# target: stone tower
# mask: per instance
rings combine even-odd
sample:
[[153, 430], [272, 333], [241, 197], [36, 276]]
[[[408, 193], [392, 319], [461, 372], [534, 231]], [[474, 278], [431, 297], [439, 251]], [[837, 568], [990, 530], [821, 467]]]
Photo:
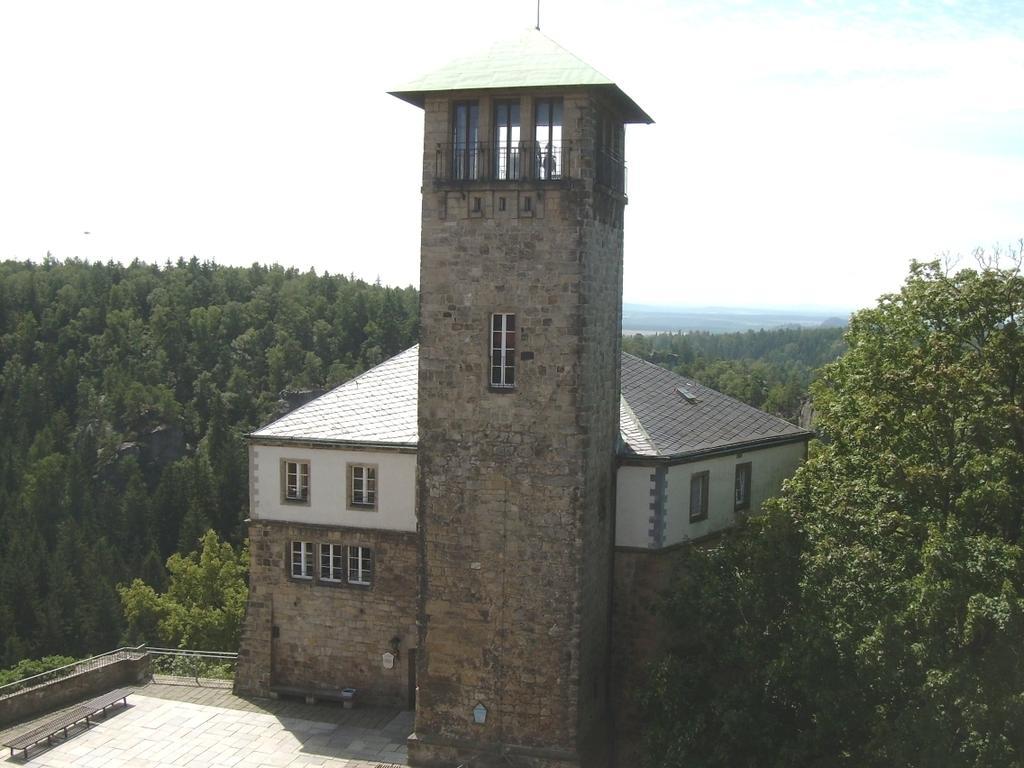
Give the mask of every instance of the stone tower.
[[624, 187], [623, 124], [652, 120], [616, 85], [539, 32], [533, 30], [478, 57], [458, 61], [393, 93], [425, 111], [420, 300], [418, 510], [420, 545], [419, 645], [415, 734], [410, 741], [410, 762], [419, 766], [484, 765], [518, 755], [520, 765], [599, 768], [608, 763], [610, 607], [614, 524], [614, 482], [619, 413]]

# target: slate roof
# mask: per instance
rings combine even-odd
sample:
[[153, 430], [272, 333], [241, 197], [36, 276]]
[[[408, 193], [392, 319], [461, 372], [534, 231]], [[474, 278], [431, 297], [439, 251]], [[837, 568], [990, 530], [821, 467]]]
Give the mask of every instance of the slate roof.
[[[623, 352], [622, 357], [622, 396], [620, 400], [620, 455], [639, 458], [672, 458], [767, 442], [808, 439], [811, 433], [702, 385]], [[251, 438], [277, 440], [400, 447], [416, 447], [417, 438], [418, 345], [413, 347], [252, 433]]]
[[252, 433], [251, 437], [337, 443], [378, 444], [400, 447], [417, 445], [418, 346], [410, 348]]
[[553, 86], [592, 86], [606, 89], [612, 92], [622, 106], [627, 122], [653, 123], [652, 119], [611, 80], [536, 29], [528, 29], [516, 38], [498, 42], [482, 53], [458, 59], [389, 93], [417, 106], [423, 107], [424, 94], [431, 92], [509, 88], [531, 88]]
[[629, 354], [622, 353], [621, 386], [622, 397], [643, 429], [646, 440], [637, 440], [623, 428], [621, 432], [627, 455], [668, 457], [713, 451], [730, 446], [788, 439], [810, 438], [812, 433], [696, 382]]

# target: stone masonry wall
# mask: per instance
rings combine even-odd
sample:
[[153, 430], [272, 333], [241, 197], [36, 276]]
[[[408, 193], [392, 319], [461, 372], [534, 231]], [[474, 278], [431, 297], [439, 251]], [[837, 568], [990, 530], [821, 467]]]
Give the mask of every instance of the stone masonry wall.
[[[587, 385], [581, 390], [582, 425], [586, 428], [585, 457], [589, 482], [583, 508], [582, 535], [580, 632], [585, 641], [580, 647], [579, 722], [578, 742], [582, 766], [606, 766], [610, 744], [609, 660], [611, 651], [611, 615], [616, 455], [619, 433], [622, 280], [623, 272], [623, 199], [592, 183], [584, 188], [589, 192], [583, 229], [581, 363]], [[580, 111], [575, 130], [583, 147], [597, 144], [597, 117], [611, 109], [592, 96], [587, 109]], [[582, 169], [593, 174], [593, 168]]]
[[[250, 522], [250, 594], [236, 677], [236, 691], [267, 696], [274, 686], [308, 690], [356, 687], [358, 703], [406, 707], [409, 700], [409, 651], [417, 646], [416, 615], [418, 539], [414, 533], [294, 524], [262, 520]], [[320, 542], [372, 548], [374, 558], [372, 586], [365, 587], [319, 580], [319, 546]], [[289, 543], [296, 540], [315, 543], [314, 579], [302, 580], [289, 576]], [[400, 638], [399, 657], [391, 670], [383, 669], [382, 655], [390, 650], [392, 638]]]
[[642, 724], [639, 718], [636, 695], [646, 684], [646, 667], [660, 657], [666, 641], [659, 629], [654, 610], [660, 597], [670, 585], [671, 576], [689, 544], [661, 550], [642, 551], [623, 549], [616, 550], [614, 564], [614, 602], [612, 676], [612, 693], [615, 703], [615, 766], [628, 766], [637, 764], [638, 739]]
[[120, 686], [139, 684], [146, 680], [150, 673], [150, 656], [144, 653], [140, 658], [126, 658], [62, 678], [0, 698], [0, 726], [27, 720], [45, 713], [51, 713], [64, 706], [83, 701], [108, 692]]
[[[595, 768], [603, 765], [606, 704], [614, 455], [618, 416], [619, 327], [621, 320], [621, 230], [595, 221], [593, 175], [567, 182], [472, 183], [467, 187], [433, 186], [436, 147], [448, 141], [449, 98], [431, 97], [426, 101], [421, 279], [418, 476], [423, 555], [420, 615], [420, 670], [415, 743], [409, 745], [414, 766], [505, 748], [534, 755], [546, 765], [579, 763], [583, 752], [595, 754], [583, 764]], [[515, 390], [493, 390], [488, 385], [489, 328], [491, 312], [515, 312], [518, 328]], [[563, 98], [566, 138], [575, 142], [593, 132], [593, 99], [583, 90], [553, 93]], [[523, 125], [532, 125], [532, 99], [516, 92]], [[481, 135], [489, 135], [490, 96], [480, 95]], [[486, 724], [474, 724], [471, 711], [479, 702], [488, 709]], [[476, 196], [483, 202], [478, 215], [473, 209]]]

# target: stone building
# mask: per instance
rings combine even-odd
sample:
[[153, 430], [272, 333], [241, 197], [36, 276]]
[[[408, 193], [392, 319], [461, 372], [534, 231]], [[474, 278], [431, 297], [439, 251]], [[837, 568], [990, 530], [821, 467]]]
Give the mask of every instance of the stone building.
[[625, 124], [652, 121], [619, 87], [535, 30], [472, 59], [461, 60], [394, 93], [424, 110], [420, 344], [251, 435], [251, 588], [236, 685], [245, 692], [323, 695], [352, 686], [361, 701], [416, 707], [416, 727], [408, 749], [412, 765], [443, 766], [511, 759], [530, 766], [608, 766], [612, 761], [616, 708], [645, 654], [658, 652], [648, 636], [650, 594], [660, 588], [672, 552], [755, 511], [802, 459], [810, 433], [621, 352], [621, 309]]

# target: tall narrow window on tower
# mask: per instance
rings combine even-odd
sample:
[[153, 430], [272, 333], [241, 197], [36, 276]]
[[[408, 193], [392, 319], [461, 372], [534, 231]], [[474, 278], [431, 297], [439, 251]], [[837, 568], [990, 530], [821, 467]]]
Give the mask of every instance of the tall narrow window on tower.
[[459, 102], [454, 105], [452, 132], [452, 178], [459, 180], [474, 180], [478, 178], [479, 164], [479, 110], [477, 102]]
[[511, 388], [515, 386], [515, 343], [516, 329], [515, 314], [497, 313], [492, 315], [491, 368], [490, 385], [497, 388]]
[[598, 123], [598, 135], [596, 159], [597, 181], [618, 194], [625, 194], [624, 131], [624, 126], [606, 115]]
[[535, 103], [535, 131], [536, 153], [534, 173], [536, 178], [543, 180], [557, 179], [562, 177], [562, 139], [563, 105], [561, 99], [538, 99]]
[[520, 132], [520, 107], [518, 102], [496, 102], [495, 109], [494, 127], [495, 133], [495, 159], [494, 178], [498, 180], [518, 180], [520, 176], [520, 161], [519, 154]]

